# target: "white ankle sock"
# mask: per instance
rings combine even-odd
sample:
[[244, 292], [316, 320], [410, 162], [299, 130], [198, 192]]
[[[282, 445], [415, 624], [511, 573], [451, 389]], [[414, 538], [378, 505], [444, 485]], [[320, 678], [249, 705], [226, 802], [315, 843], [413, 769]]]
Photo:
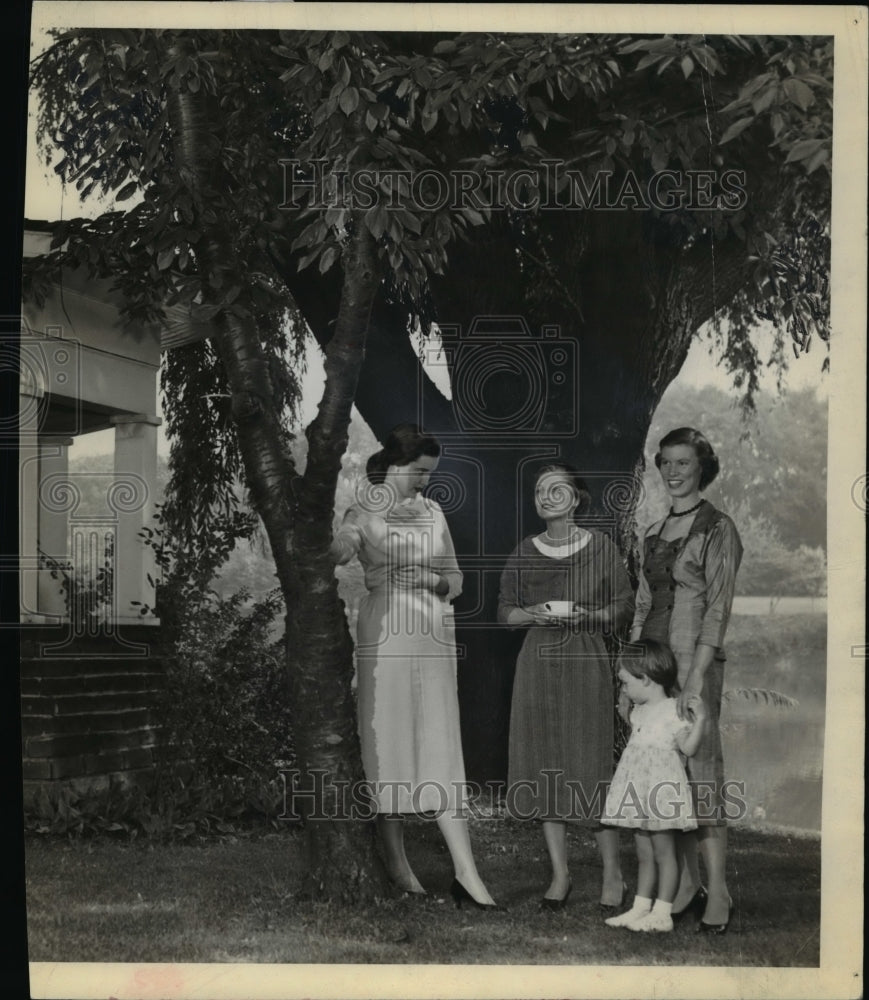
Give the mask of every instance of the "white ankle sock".
[[672, 902], [666, 902], [660, 899], [656, 899], [652, 908], [652, 912], [656, 914], [671, 916], [672, 912]]
[[634, 897], [633, 904], [629, 910], [617, 916], [608, 918], [604, 921], [608, 926], [615, 927], [623, 927], [634, 920], [651, 912], [652, 902], [651, 898], [638, 896]]

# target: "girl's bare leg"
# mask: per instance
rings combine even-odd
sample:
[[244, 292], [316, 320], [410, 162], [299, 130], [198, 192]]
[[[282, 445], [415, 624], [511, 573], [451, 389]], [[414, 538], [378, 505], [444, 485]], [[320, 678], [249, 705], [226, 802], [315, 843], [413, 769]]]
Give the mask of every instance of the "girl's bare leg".
[[638, 879], [636, 895], [651, 900], [655, 899], [656, 871], [655, 856], [650, 834], [646, 831], [637, 831], [635, 835], [635, 841], [638, 863]]
[[654, 861], [657, 868], [657, 886], [656, 899], [672, 904], [676, 891], [679, 877], [678, 865], [675, 846], [675, 835], [673, 831], [666, 830], [651, 832], [651, 840], [654, 856]]

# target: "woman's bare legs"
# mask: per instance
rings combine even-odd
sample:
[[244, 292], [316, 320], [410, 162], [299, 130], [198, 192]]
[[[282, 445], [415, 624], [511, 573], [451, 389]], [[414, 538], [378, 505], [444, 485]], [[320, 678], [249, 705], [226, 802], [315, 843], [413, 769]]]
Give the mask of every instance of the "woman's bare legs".
[[727, 888], [725, 867], [726, 861], [727, 827], [723, 825], [699, 827], [697, 832], [700, 851], [707, 877], [708, 900], [702, 920], [709, 924], [724, 924], [728, 919], [730, 903], [730, 896]]
[[[620, 865], [619, 832], [614, 828], [602, 827], [595, 831], [595, 836], [603, 864], [603, 871], [601, 901], [604, 905], [619, 906], [623, 896], [623, 879]], [[566, 823], [562, 821], [546, 821], [542, 823], [544, 836], [552, 868], [552, 877], [550, 885], [545, 894], [545, 898], [563, 899], [570, 884], [567, 854]]]
[[472, 852], [467, 819], [456, 809], [448, 809], [437, 816], [437, 823], [449, 850], [452, 860], [456, 878], [477, 902], [484, 904], [494, 904], [494, 900], [490, 896], [477, 871]]
[[702, 883], [699, 867], [698, 841], [695, 831], [691, 831], [676, 834], [676, 855], [679, 868], [679, 882], [673, 902], [673, 913], [678, 915], [691, 902]]
[[377, 817], [377, 825], [384, 851], [386, 869], [391, 880], [402, 890], [410, 893], [423, 894], [425, 890], [412, 871], [405, 853], [404, 842], [404, 819], [399, 815], [388, 815], [380, 813]]
[[566, 825], [565, 821], [542, 821], [544, 838], [549, 855], [552, 869], [552, 879], [544, 897], [559, 900], [564, 898], [568, 890], [570, 882], [567, 860]]
[[619, 830], [614, 827], [600, 827], [595, 833], [595, 837], [601, 857], [603, 866], [602, 886], [600, 902], [605, 906], [620, 906], [624, 895], [624, 883], [620, 863], [620, 841]]

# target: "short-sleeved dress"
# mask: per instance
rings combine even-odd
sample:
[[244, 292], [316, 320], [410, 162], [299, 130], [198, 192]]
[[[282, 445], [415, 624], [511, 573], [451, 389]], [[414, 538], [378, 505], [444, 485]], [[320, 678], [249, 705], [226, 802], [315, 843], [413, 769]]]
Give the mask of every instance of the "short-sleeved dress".
[[643, 545], [643, 566], [639, 581], [633, 628], [641, 628], [640, 638], [650, 638], [669, 644], [677, 660], [679, 684], [683, 685], [691, 667], [696, 646], [700, 643], [716, 647], [715, 657], [705, 673], [701, 696], [708, 712], [699, 749], [686, 763], [686, 770], [692, 786], [698, 823], [702, 825], [720, 825], [726, 818], [723, 757], [719, 725], [725, 658], [723, 643], [732, 605], [736, 576], [742, 553], [741, 541], [732, 520], [705, 501], [695, 516], [686, 537], [668, 542], [659, 538], [664, 519], [648, 528]]
[[[373, 789], [377, 810], [387, 814], [426, 812], [460, 808], [464, 799], [465, 774], [460, 733], [454, 624], [451, 602], [461, 591], [461, 579], [447, 523], [437, 503], [421, 496], [401, 505], [413, 520], [398, 520], [356, 507], [349, 509], [335, 537], [348, 553], [356, 553], [364, 570], [367, 593], [360, 603], [357, 627], [357, 677], [358, 723], [364, 772]], [[427, 589], [404, 590], [391, 585], [390, 574], [396, 567], [422, 564], [442, 574], [449, 583], [449, 592], [442, 597]]]
[[[507, 809], [516, 817], [598, 824], [613, 766], [614, 681], [610, 661], [601, 627], [572, 626], [560, 628], [530, 626], [517, 660], [510, 717]], [[571, 600], [590, 611], [607, 609], [610, 631], [620, 630], [632, 616], [633, 593], [619, 553], [607, 536], [592, 530], [575, 543], [555, 548], [532, 536], [523, 540], [507, 561], [501, 577], [498, 618], [504, 623], [510, 610], [556, 600]]]
[[631, 713], [631, 737], [622, 754], [608, 793], [602, 819], [605, 824], [653, 831], [662, 830], [691, 830], [697, 827], [692, 798], [682, 757], [678, 749], [677, 736], [682, 731], [690, 729], [690, 724], [678, 717], [675, 698], [666, 698], [656, 703], [635, 705]]

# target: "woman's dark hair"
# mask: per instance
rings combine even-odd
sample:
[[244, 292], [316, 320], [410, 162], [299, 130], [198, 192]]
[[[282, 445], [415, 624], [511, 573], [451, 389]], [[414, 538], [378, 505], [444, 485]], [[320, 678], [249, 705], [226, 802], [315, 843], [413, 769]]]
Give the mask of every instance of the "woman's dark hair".
[[366, 476], [371, 485], [379, 485], [384, 482], [387, 470], [391, 466], [407, 466], [423, 455], [437, 458], [440, 454], [441, 446], [435, 437], [422, 431], [416, 424], [406, 423], [396, 426], [387, 437], [384, 448], [370, 457], [366, 465]]
[[708, 439], [698, 430], [688, 427], [683, 427], [672, 430], [659, 441], [659, 449], [654, 458], [656, 467], [660, 470], [661, 462], [661, 452], [664, 448], [679, 445], [689, 445], [693, 447], [701, 466], [701, 476], [698, 489], [703, 490], [716, 478], [720, 468], [720, 463]]
[[676, 695], [679, 691], [677, 662], [671, 648], [664, 643], [655, 640], [647, 639], [640, 641], [644, 651], [642, 657], [622, 655], [619, 659], [618, 665], [637, 678], [647, 677], [654, 682], [660, 684], [669, 698]]
[[576, 468], [566, 463], [554, 462], [543, 466], [536, 472], [535, 481], [535, 486], [546, 473], [556, 473], [562, 475], [570, 484], [577, 500], [577, 509], [576, 513], [581, 515], [587, 513], [591, 505], [591, 494], [585, 481]]

